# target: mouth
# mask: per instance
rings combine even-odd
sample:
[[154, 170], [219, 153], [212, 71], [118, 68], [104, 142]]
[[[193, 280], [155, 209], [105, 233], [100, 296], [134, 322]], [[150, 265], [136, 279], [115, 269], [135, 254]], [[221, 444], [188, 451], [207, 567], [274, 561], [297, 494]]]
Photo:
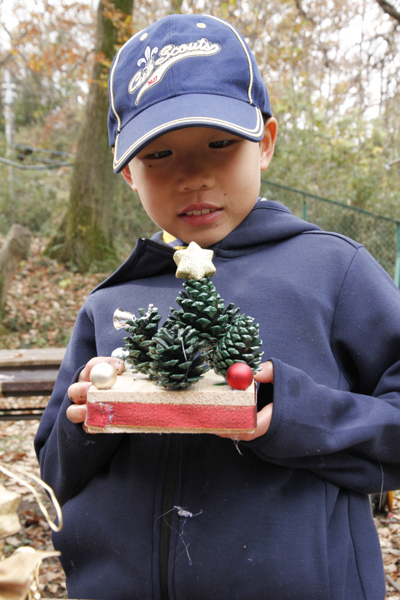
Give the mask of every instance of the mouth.
[[197, 210], [189, 211], [185, 212], [187, 213], [182, 213], [191, 216], [195, 216], [208, 214], [212, 212], [214, 212], [219, 209], [202, 209], [202, 210], [195, 211]]
[[196, 227], [213, 224], [218, 218], [222, 214], [223, 208], [205, 204], [193, 205], [195, 204], [187, 206], [179, 215], [179, 218], [185, 223]]

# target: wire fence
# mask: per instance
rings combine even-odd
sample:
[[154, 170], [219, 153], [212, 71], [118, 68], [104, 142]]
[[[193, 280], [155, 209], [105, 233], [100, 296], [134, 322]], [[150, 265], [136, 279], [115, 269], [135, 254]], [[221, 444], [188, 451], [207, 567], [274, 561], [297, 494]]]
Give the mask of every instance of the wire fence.
[[[294, 215], [316, 224], [326, 231], [333, 231], [347, 236], [364, 245], [367, 249], [388, 273], [393, 279], [396, 284], [400, 289], [400, 220], [393, 219], [375, 214], [360, 208], [350, 206], [325, 198], [286, 186], [261, 179], [261, 194], [271, 200], [277, 201], [288, 207]], [[39, 161], [46, 164], [22, 165], [1, 157], [0, 162], [12, 167], [24, 170], [38, 170], [57, 169], [63, 166], [73, 166], [72, 162], [59, 162], [60, 159], [38, 157]], [[73, 155], [62, 152], [15, 144], [14, 149], [22, 152], [50, 154], [54, 156], [65, 156], [71, 159]]]
[[347, 236], [364, 245], [367, 249], [395, 281], [396, 285], [400, 288], [400, 220], [393, 219], [377, 215], [365, 210], [345, 205], [331, 200], [278, 184], [262, 180], [261, 189], [261, 194], [270, 200], [278, 201], [288, 207], [294, 215], [320, 226], [323, 230], [336, 232]]

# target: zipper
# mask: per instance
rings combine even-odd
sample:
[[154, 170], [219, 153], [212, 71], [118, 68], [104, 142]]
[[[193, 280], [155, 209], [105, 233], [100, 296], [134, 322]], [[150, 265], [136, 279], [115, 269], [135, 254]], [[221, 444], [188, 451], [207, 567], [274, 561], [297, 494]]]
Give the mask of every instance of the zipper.
[[161, 600], [168, 600], [168, 564], [173, 513], [175, 490], [179, 472], [181, 446], [182, 440], [180, 434], [171, 434], [165, 476], [162, 499], [161, 510], [162, 519], [161, 517], [160, 535], [159, 558], [160, 594]]
[[[168, 600], [169, 596], [168, 591], [168, 570], [171, 534], [172, 526], [174, 501], [176, 484], [178, 480], [182, 440], [182, 436], [178, 434], [170, 434], [170, 439], [165, 476], [162, 496], [161, 511], [160, 539], [159, 548], [159, 566], [160, 588], [160, 600]], [[172, 257], [175, 252], [175, 250], [166, 244], [145, 238], [140, 239], [147, 245], [164, 251]]]

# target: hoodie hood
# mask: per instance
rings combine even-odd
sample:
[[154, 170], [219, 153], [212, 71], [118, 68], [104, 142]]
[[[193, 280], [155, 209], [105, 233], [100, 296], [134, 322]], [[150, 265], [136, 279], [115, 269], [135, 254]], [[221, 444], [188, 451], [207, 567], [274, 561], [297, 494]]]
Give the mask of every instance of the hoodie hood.
[[306, 232], [320, 230], [318, 226], [307, 222], [293, 215], [288, 208], [277, 202], [271, 201], [260, 197], [252, 210], [239, 226], [235, 229], [225, 238], [211, 247], [217, 256], [232, 257], [256, 252], [263, 246], [283, 241]]
[[[257, 252], [261, 247], [265, 247], [311, 231], [320, 231], [319, 227], [295, 216], [282, 204], [260, 197], [251, 212], [231, 233], [218, 243], [210, 247], [214, 252], [215, 257], [232, 258]], [[150, 240], [140, 238], [128, 259], [108, 278], [94, 289], [92, 293], [97, 290], [126, 282], [133, 279], [155, 276], [163, 272], [175, 273], [176, 266], [173, 260], [174, 250], [162, 241], [162, 232], [157, 232]]]

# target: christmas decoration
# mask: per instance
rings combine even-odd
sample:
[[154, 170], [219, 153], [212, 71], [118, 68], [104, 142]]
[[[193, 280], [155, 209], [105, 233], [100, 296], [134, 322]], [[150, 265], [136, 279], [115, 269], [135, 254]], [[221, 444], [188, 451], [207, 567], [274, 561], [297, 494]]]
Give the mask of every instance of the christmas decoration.
[[253, 372], [249, 365], [239, 362], [233, 364], [227, 369], [226, 376], [226, 380], [230, 387], [234, 389], [241, 390], [245, 390], [252, 384], [253, 380]]
[[[125, 337], [126, 361], [134, 365], [134, 372], [128, 371], [118, 378], [112, 390], [89, 388], [88, 393], [86, 427], [89, 432], [107, 431], [186, 432], [235, 433], [254, 430], [256, 423], [255, 385], [251, 385], [253, 375], [259, 368], [262, 354], [260, 350], [259, 327], [252, 318], [240, 313], [240, 309], [232, 303], [226, 306], [210, 279], [216, 270], [211, 261], [214, 252], [202, 249], [192, 242], [187, 249], [175, 251], [174, 259], [178, 266], [176, 275], [186, 279], [176, 301], [180, 309], [172, 309], [163, 326], [158, 330], [160, 318], [157, 308], [150, 304], [147, 311], [140, 307], [139, 317], [118, 308], [114, 316], [114, 324], [117, 329], [124, 328], [129, 335]], [[233, 363], [242, 373], [233, 388], [227, 386], [224, 379], [228, 369]], [[243, 375], [243, 370], [247, 370], [247, 376]], [[230, 375], [229, 384], [234, 380]]]
[[204, 342], [204, 346], [208, 350], [212, 349], [216, 346], [217, 342], [228, 330], [236, 315], [241, 309], [235, 308], [233, 302], [225, 308], [224, 302], [219, 295], [209, 277], [204, 277], [199, 280], [189, 279], [183, 283], [184, 291], [180, 292], [176, 300], [177, 303], [181, 308], [178, 310], [171, 309], [171, 314], [168, 318], [165, 327], [168, 327], [176, 323], [182, 323], [190, 326], [194, 328], [199, 332], [199, 336]]
[[120, 348], [116, 348], [111, 354], [112, 357], [124, 361], [126, 361], [129, 355], [129, 351], [125, 349], [127, 348], [122, 347], [118, 347]]
[[178, 267], [176, 273], [176, 277], [180, 278], [193, 279], [199, 280], [206, 276], [214, 276], [216, 269], [212, 262], [213, 255], [213, 251], [203, 249], [194, 242], [191, 242], [186, 249], [176, 251], [174, 255], [174, 260]]
[[262, 342], [259, 338], [259, 325], [255, 323], [253, 318], [245, 315], [239, 315], [231, 325], [225, 336], [219, 341], [211, 360], [214, 370], [225, 377], [228, 368], [235, 363], [239, 362], [243, 362], [249, 365], [254, 373], [258, 371], [263, 353], [259, 348]]
[[111, 388], [114, 384], [117, 378], [117, 373], [113, 365], [109, 363], [103, 362], [95, 364], [90, 373], [90, 380], [93, 385], [98, 389], [107, 389]]
[[126, 328], [128, 319], [129, 320], [134, 322], [136, 318], [134, 314], [124, 310], [125, 309], [119, 308], [115, 310], [113, 317], [113, 322], [115, 329], [120, 330], [118, 329]]
[[193, 241], [187, 249], [175, 251], [174, 260], [178, 264], [177, 277], [180, 266], [186, 265], [179, 273], [188, 277], [176, 299], [179, 309], [172, 309], [162, 328], [157, 332], [160, 316], [157, 309], [150, 303], [147, 313], [143, 307], [139, 309], [140, 318], [118, 307], [114, 314], [114, 325], [117, 329], [125, 328], [130, 335], [125, 338], [125, 348], [128, 354], [125, 360], [134, 366], [136, 371], [146, 374], [159, 385], [171, 389], [186, 389], [211, 368], [224, 377], [228, 367], [235, 362], [246, 362], [255, 373], [259, 368], [262, 354], [260, 350], [259, 327], [252, 318], [239, 313], [241, 309], [230, 303], [227, 307], [206, 273], [216, 273], [211, 261], [214, 252], [207, 250], [203, 250]]
[[200, 379], [209, 368], [208, 364], [206, 363], [207, 357], [206, 353], [202, 350], [199, 336], [197, 331], [189, 326], [185, 327], [176, 324], [171, 329], [161, 328], [158, 333], [154, 338], [155, 345], [149, 349], [152, 359], [151, 373], [156, 384], [172, 390], [185, 389]]
[[88, 391], [86, 427], [88, 432], [95, 433], [204, 433], [227, 434], [235, 435], [239, 433], [253, 431], [256, 425], [255, 385], [243, 390], [234, 390], [227, 385], [220, 385], [225, 381], [211, 370], [188, 389], [183, 391], [170, 390], [157, 386], [144, 375], [128, 371], [119, 376], [116, 383], [111, 390], [98, 390], [92, 387]]
[[150, 368], [153, 359], [149, 353], [152, 345], [154, 345], [153, 338], [156, 334], [161, 317], [158, 313], [157, 309], [151, 303], [148, 308], [147, 312], [142, 308], [139, 309], [140, 318], [127, 319], [125, 327], [130, 336], [124, 338], [127, 355], [125, 359], [129, 364], [134, 364], [136, 371], [148, 374], [153, 378]]

